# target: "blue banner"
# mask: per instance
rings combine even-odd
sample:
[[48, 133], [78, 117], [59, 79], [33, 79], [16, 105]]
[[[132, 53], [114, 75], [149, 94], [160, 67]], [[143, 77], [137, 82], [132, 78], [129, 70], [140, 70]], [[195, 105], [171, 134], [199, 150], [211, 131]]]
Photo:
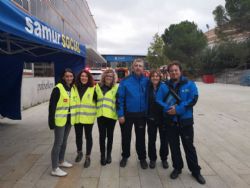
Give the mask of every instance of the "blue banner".
[[146, 56], [141, 56], [125, 55], [103, 55], [104, 58], [109, 62], [133, 62], [134, 60], [135, 59], [140, 57], [141, 58], [145, 57]]
[[86, 58], [86, 49], [84, 45], [80, 44], [77, 40], [59, 32], [47, 24], [43, 22], [32, 16], [31, 16], [20, 10], [9, 0], [0, 0], [0, 30], [7, 33], [23, 38], [32, 42], [40, 44], [46, 46], [66, 51], [69, 53], [78, 55]]
[[19, 9], [9, 0], [0, 0], [0, 48], [1, 52], [0, 59], [0, 67], [2, 71], [0, 75], [0, 80], [4, 83], [0, 88], [0, 115], [13, 119], [21, 119], [21, 88], [23, 69], [23, 62], [54, 62], [55, 77], [55, 81], [59, 80], [62, 72], [66, 68], [71, 68], [76, 73], [80, 72], [80, 70], [84, 68], [85, 64], [86, 50], [85, 46], [80, 44], [78, 41], [64, 34], [59, 32], [47, 24], [34, 17], [27, 14]]

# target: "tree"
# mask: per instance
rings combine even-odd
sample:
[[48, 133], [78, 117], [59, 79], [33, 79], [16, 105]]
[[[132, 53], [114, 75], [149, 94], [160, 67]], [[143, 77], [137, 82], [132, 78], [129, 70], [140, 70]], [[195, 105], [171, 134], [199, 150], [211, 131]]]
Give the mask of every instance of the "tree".
[[149, 63], [151, 69], [152, 68], [157, 69], [158, 68], [162, 65], [163, 65], [167, 64], [168, 60], [166, 56], [164, 54], [164, 43], [162, 39], [159, 35], [160, 34], [156, 33], [153, 38], [153, 42], [150, 43], [150, 48], [149, 46], [148, 51], [146, 59]]
[[227, 42], [223, 42], [217, 45], [212, 48], [207, 48], [201, 53], [200, 58], [200, 72], [203, 74], [211, 74], [218, 73], [226, 69], [231, 68], [244, 68], [248, 65], [247, 64], [250, 59], [250, 40], [247, 41], [242, 43], [239, 43], [231, 41]]
[[215, 20], [218, 27], [223, 27], [228, 24], [229, 20], [227, 16], [225, 8], [221, 5], [220, 5], [218, 6], [217, 6], [213, 12], [214, 17], [214, 21]]
[[229, 19], [227, 15], [227, 13], [225, 9], [222, 5], [218, 5], [220, 6], [217, 6], [215, 10], [213, 11], [214, 19], [218, 27], [215, 29], [215, 33], [218, 37], [219, 38], [223, 41], [227, 40], [227, 36], [224, 32], [224, 30], [230, 29], [227, 27], [231, 26], [229, 24]]
[[198, 62], [198, 56], [205, 47], [207, 44], [207, 40], [205, 36], [202, 31], [198, 29], [197, 25], [194, 22], [184, 21], [178, 24], [173, 24], [168, 27], [170, 28], [167, 28], [162, 36], [162, 38], [165, 44], [164, 52], [167, 57], [171, 60], [178, 60], [183, 63], [184, 67], [189, 73], [194, 74], [196, 71], [197, 66]]
[[207, 48], [201, 53], [200, 58], [200, 65], [199, 69], [201, 74], [212, 74], [216, 73], [217, 69], [216, 68], [218, 67], [216, 67], [218, 63], [218, 56], [217, 58], [218, 53], [217, 46], [213, 48]]
[[213, 12], [214, 18], [217, 24], [219, 30], [218, 32], [222, 33], [229, 28], [238, 30], [239, 32], [246, 31], [250, 31], [250, 1], [248, 0], [226, 0], [225, 7], [221, 5], [217, 6]]
[[228, 15], [230, 18], [230, 24], [231, 24], [236, 28], [238, 28], [243, 31], [250, 31], [250, 1], [248, 0], [226, 0], [225, 8], [226, 8]]

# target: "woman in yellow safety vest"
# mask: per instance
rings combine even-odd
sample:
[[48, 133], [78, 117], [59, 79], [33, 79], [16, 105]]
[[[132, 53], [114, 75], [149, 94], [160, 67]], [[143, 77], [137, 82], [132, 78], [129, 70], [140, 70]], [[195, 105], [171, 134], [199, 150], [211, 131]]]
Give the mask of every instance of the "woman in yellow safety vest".
[[75, 88], [73, 87], [74, 81], [74, 75], [71, 69], [66, 68], [63, 72], [61, 79], [55, 87], [52, 92], [49, 105], [49, 125], [50, 129], [54, 129], [54, 144], [51, 152], [52, 168], [51, 175], [56, 176], [66, 176], [68, 173], [60, 169], [61, 166], [67, 168], [72, 167], [72, 164], [64, 160], [64, 159], [68, 136], [71, 129], [71, 126], [75, 124], [76, 112], [76, 107], [77, 101]]
[[[116, 83], [117, 79], [117, 75], [112, 69], [108, 69], [103, 72], [100, 83], [99, 82], [96, 86], [97, 100], [97, 120], [99, 131], [99, 140], [101, 156], [101, 160], [100, 161], [103, 166], [107, 164], [110, 164], [112, 160], [111, 155], [113, 141], [113, 137], [114, 129], [116, 122], [117, 118], [116, 107], [116, 95], [118, 87]], [[107, 136], [107, 153], [105, 150], [105, 147], [106, 143], [105, 142]], [[106, 153], [107, 154], [105, 157], [105, 151]]]
[[76, 79], [76, 86], [78, 102], [76, 122], [75, 129], [76, 141], [77, 151], [77, 155], [75, 161], [76, 162], [80, 162], [83, 156], [82, 147], [83, 131], [83, 127], [85, 132], [86, 146], [86, 158], [84, 163], [84, 167], [87, 168], [89, 167], [91, 162], [90, 157], [91, 152], [93, 143], [92, 138], [92, 130], [94, 122], [96, 118], [96, 103], [97, 97], [95, 91], [94, 85], [94, 81], [92, 75], [86, 70], [82, 70], [78, 75]]

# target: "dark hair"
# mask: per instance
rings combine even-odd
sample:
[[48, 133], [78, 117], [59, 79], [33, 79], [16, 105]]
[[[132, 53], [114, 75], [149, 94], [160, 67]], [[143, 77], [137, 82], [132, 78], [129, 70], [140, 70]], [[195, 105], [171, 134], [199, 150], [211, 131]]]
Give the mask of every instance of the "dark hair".
[[87, 74], [88, 80], [87, 84], [85, 84], [89, 87], [93, 87], [94, 85], [94, 80], [92, 75], [88, 70], [82, 69], [84, 70], [80, 70], [82, 71], [77, 75], [76, 80], [76, 86], [79, 88], [82, 84], [80, 78], [82, 73], [83, 73]]
[[175, 60], [173, 61], [168, 65], [167, 70], [169, 72], [171, 67], [174, 66], [180, 67], [179, 68], [179, 70], [182, 71], [182, 67], [179, 61]]
[[149, 78], [151, 79], [152, 76], [156, 73], [160, 78], [161, 81], [162, 77], [162, 76], [160, 71], [156, 70], [150, 70]]
[[69, 68], [65, 68], [62, 73], [60, 78], [59, 83], [64, 83], [65, 82], [63, 78], [66, 72], [67, 73], [68, 72], [73, 74], [74, 79], [73, 80], [72, 84], [71, 84], [72, 86], [75, 82], [75, 75], [73, 71], [71, 71], [73, 70]]

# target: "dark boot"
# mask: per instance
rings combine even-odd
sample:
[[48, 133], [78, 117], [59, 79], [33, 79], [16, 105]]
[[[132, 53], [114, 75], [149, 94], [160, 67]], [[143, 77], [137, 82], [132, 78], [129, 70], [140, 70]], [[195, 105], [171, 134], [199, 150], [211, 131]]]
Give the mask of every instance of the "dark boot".
[[169, 167], [167, 160], [163, 160], [162, 162], [162, 166], [165, 170], [166, 169]]
[[76, 159], [75, 157], [75, 162], [80, 162], [82, 160], [83, 156], [83, 155], [82, 151], [78, 151], [77, 154]]
[[105, 166], [106, 164], [106, 160], [105, 155], [101, 155], [101, 159], [100, 162], [102, 166]]
[[120, 167], [125, 167], [127, 163], [127, 158], [122, 158], [122, 160], [120, 162]]
[[193, 174], [192, 175], [197, 181], [197, 182], [201, 184], [205, 184], [206, 183], [205, 179], [200, 173], [196, 174], [191, 173]]
[[156, 165], [156, 161], [150, 161], [149, 166], [151, 169], [154, 169]]
[[180, 170], [174, 169], [170, 175], [171, 180], [172, 179], [176, 179], [179, 175], [180, 173], [181, 175], [182, 170]]
[[148, 164], [146, 160], [140, 160], [140, 164], [142, 169], [147, 169], [148, 168]]
[[111, 153], [109, 153], [107, 154], [106, 163], [109, 164], [113, 161], [112, 160]]
[[84, 168], [88, 168], [90, 166], [91, 162], [90, 156], [88, 155], [86, 155], [86, 158], [84, 164]]

